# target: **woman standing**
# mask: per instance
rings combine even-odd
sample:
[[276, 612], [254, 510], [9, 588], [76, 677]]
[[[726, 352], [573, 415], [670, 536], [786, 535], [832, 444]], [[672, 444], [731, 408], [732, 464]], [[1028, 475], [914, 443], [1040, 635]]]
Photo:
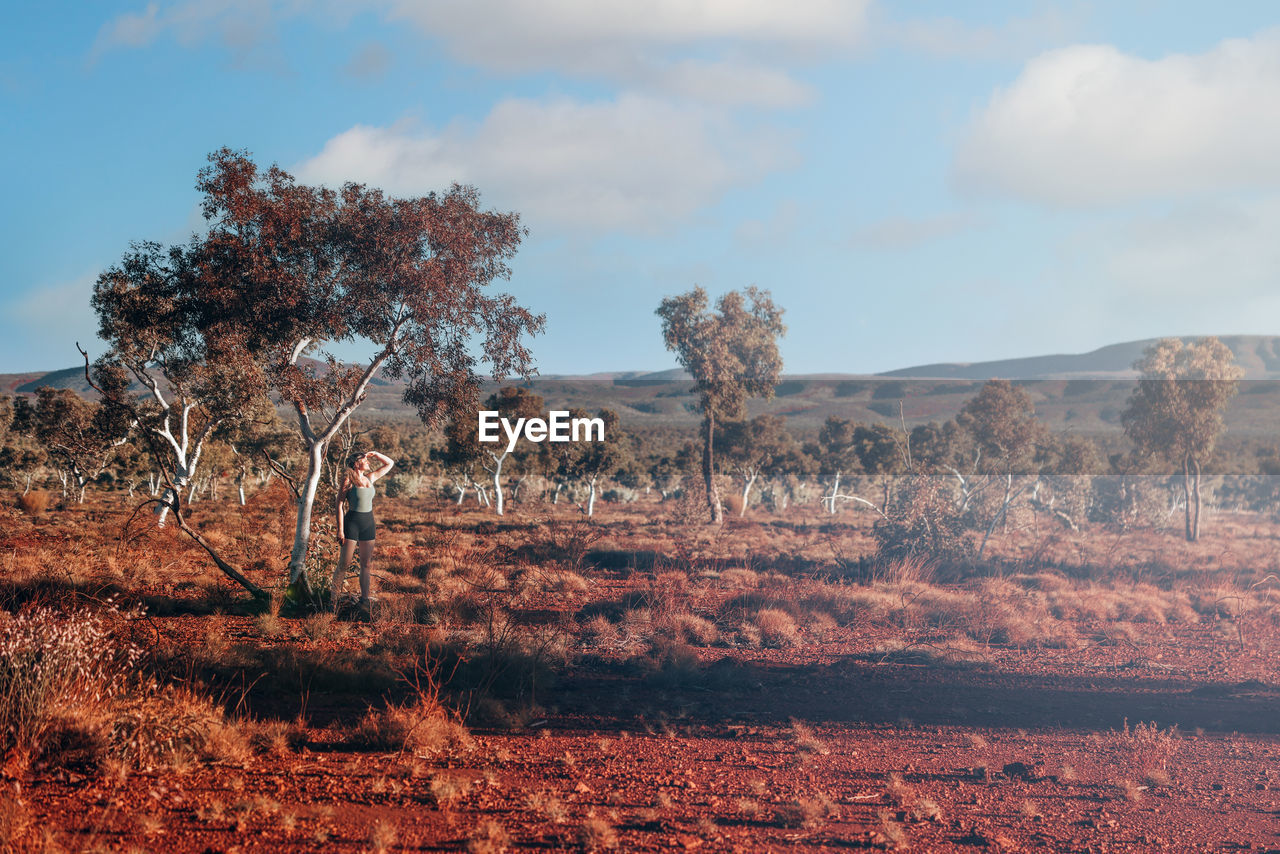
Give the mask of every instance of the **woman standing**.
[[331, 582], [332, 602], [336, 610], [347, 570], [358, 546], [360, 570], [361, 609], [369, 609], [371, 580], [370, 568], [374, 549], [375, 525], [372, 509], [375, 482], [391, 470], [395, 462], [388, 457], [374, 450], [363, 454], [354, 454], [348, 458], [346, 472], [336, 500], [337, 527], [340, 550], [339, 561]]

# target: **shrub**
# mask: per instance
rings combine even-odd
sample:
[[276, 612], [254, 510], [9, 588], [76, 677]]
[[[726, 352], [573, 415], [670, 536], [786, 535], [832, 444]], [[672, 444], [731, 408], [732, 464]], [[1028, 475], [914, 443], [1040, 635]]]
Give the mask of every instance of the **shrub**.
[[391, 704], [381, 709], [370, 708], [354, 730], [354, 741], [360, 746], [374, 750], [393, 751], [406, 750], [418, 755], [436, 755], [455, 747], [462, 747], [470, 744], [470, 737], [465, 728], [440, 704], [428, 701], [413, 701], [402, 705]]
[[97, 613], [82, 609], [65, 613], [46, 607], [34, 608], [11, 619], [0, 634], [0, 743], [11, 756], [11, 769], [21, 771], [37, 757], [50, 764], [99, 770], [109, 761], [126, 769], [185, 764], [192, 758], [241, 760], [248, 755], [247, 741], [210, 701], [185, 688], [163, 685], [139, 672], [140, 649], [118, 637], [111, 624], [122, 615], [112, 603]]
[[973, 552], [972, 543], [966, 534], [964, 520], [958, 511], [954, 499], [940, 477], [913, 475], [905, 478], [884, 516], [876, 521], [872, 532], [878, 548], [877, 555], [882, 562], [922, 557], [932, 561], [957, 561], [967, 559]]
[[36, 490], [20, 495], [16, 503], [21, 511], [28, 515], [41, 515], [47, 510], [50, 500], [50, 494], [42, 490]]
[[37, 752], [61, 711], [82, 708], [89, 704], [99, 704], [102, 693], [117, 693], [122, 689], [113, 678], [118, 670], [132, 666], [141, 652], [135, 648], [118, 651], [124, 661], [116, 661], [117, 652], [107, 642], [108, 632], [102, 617], [82, 611], [64, 616], [49, 608], [42, 607], [21, 614], [9, 622], [0, 638], [0, 728], [9, 748], [28, 753]]

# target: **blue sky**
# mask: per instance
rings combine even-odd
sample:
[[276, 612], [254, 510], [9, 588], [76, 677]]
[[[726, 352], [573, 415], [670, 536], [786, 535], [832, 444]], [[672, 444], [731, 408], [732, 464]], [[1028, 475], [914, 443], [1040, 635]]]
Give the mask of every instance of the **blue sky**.
[[4, 205], [0, 209], [0, 373], [75, 365], [77, 340], [101, 350], [88, 300], [94, 279], [137, 239], [179, 242], [200, 226], [194, 180], [209, 151], [239, 147], [312, 183], [368, 182], [401, 196], [472, 183], [490, 207], [519, 211], [530, 231], [506, 287], [549, 321], [533, 348], [542, 374], [673, 367], [653, 312], [662, 297], [700, 285], [714, 294], [752, 284], [771, 290], [790, 327], [782, 348], [787, 372], [876, 372], [914, 364], [1086, 351], [1117, 341], [1171, 335], [1280, 333], [1280, 14], [1271, 3], [1060, 2], [882, 3], [866, 0], [178, 0], [174, 2], [21, 4], [8, 11], [0, 42]]

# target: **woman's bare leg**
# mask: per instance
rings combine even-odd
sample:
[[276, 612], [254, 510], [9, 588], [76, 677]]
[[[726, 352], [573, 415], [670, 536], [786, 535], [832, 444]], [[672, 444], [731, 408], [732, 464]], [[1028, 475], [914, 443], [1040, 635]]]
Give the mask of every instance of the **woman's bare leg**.
[[339, 559], [331, 580], [331, 602], [336, 609], [348, 568], [350, 564], [357, 545], [357, 541], [350, 539], [345, 539], [341, 547]]
[[371, 591], [371, 566], [374, 549], [375, 541], [359, 541], [360, 575], [361, 598], [363, 602], [369, 602]]

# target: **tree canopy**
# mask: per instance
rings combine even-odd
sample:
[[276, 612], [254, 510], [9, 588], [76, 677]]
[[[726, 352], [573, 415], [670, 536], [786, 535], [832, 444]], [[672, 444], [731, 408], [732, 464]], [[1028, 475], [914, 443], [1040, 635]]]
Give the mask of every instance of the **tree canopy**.
[[1190, 542], [1199, 538], [1201, 464], [1207, 459], [1224, 427], [1222, 415], [1227, 403], [1236, 393], [1243, 370], [1236, 364], [1231, 350], [1216, 337], [1206, 337], [1189, 344], [1175, 338], [1163, 339], [1148, 347], [1134, 367], [1141, 375], [1122, 415], [1124, 429], [1140, 455], [1179, 466], [1182, 470], [1185, 506], [1185, 536]]
[[661, 316], [664, 341], [668, 349], [675, 353], [680, 364], [692, 377], [700, 408], [704, 414], [703, 471], [712, 524], [722, 522], [722, 509], [714, 478], [713, 449], [714, 425], [717, 420], [739, 420], [745, 415], [746, 400], [753, 397], [771, 397], [780, 375], [782, 363], [776, 339], [785, 333], [781, 310], [774, 305], [769, 292], [752, 287], [724, 294], [717, 302], [714, 311], [709, 311], [707, 293], [699, 287], [685, 294], [664, 299], [655, 313]]

